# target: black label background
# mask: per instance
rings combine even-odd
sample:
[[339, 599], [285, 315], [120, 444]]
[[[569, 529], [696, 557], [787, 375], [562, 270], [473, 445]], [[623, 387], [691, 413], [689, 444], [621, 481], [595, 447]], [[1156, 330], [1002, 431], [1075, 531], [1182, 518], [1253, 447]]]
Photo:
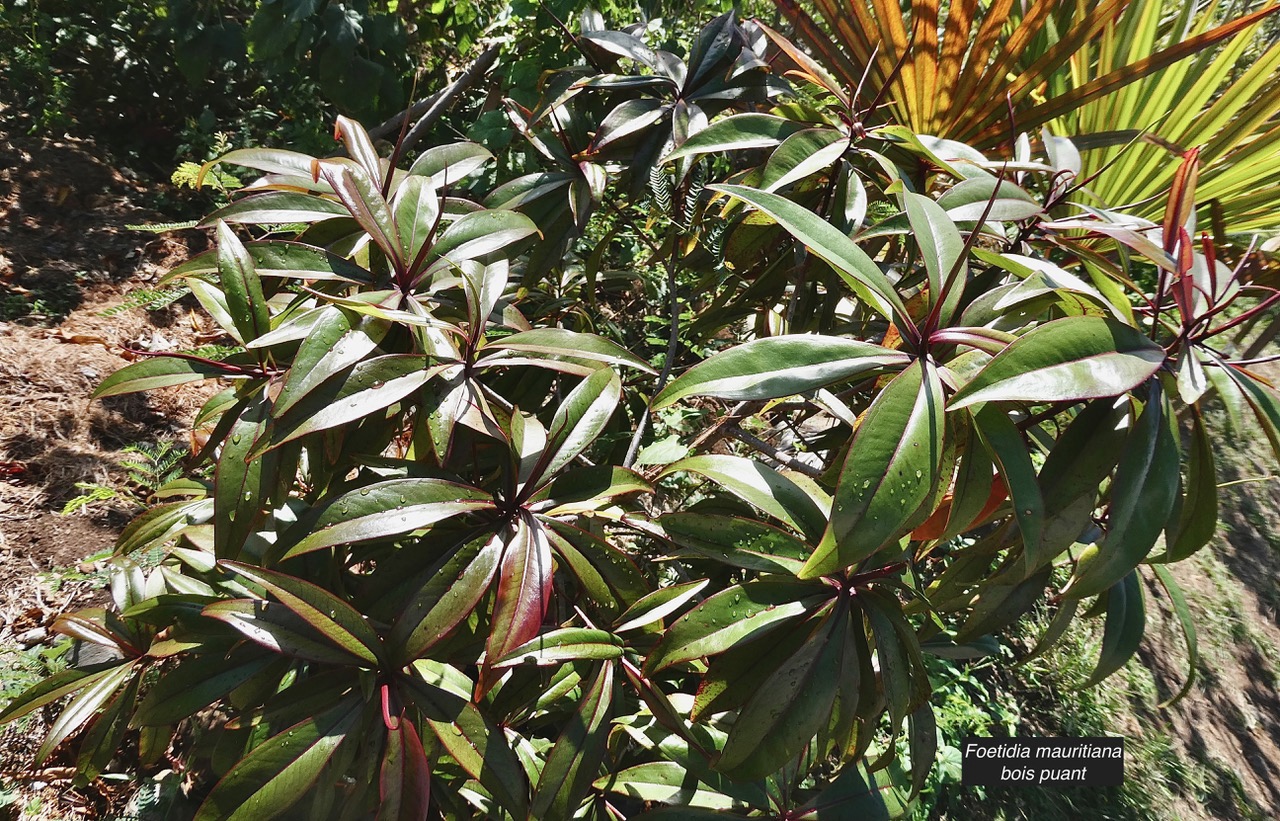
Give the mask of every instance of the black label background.
[[[966, 738], [961, 745], [962, 763], [962, 784], [967, 785], [998, 786], [1051, 786], [1056, 787], [1079, 786], [1097, 787], [1118, 786], [1124, 782], [1124, 739], [1115, 737], [1069, 738], [977, 738]], [[1077, 747], [1081, 746], [1117, 748], [1121, 751], [1119, 758], [1073, 758], [1041, 757], [1041, 749]], [[1030, 748], [1031, 757], [980, 757], [966, 753], [971, 743], [987, 750], [1000, 745]], [[1085, 777], [1081, 779], [1039, 781], [1040, 770], [1077, 770], [1082, 767], [1086, 768]], [[1009, 779], [1002, 777], [1006, 768], [1012, 770], [1035, 770], [1035, 776], [1030, 779]]]

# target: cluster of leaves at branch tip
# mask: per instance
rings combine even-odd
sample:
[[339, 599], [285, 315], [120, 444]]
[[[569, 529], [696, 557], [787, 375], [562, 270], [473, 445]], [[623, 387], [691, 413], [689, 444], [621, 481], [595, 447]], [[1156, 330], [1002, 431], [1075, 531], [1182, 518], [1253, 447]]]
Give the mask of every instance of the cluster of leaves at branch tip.
[[[1083, 618], [1103, 619], [1097, 682], [1132, 658], [1145, 628], [1143, 575], [1153, 575], [1172, 600], [1195, 664], [1195, 627], [1167, 566], [1206, 546], [1217, 526], [1214, 444], [1203, 403], [1223, 401], [1236, 425], [1249, 415], [1280, 450], [1280, 396], [1237, 352], [1241, 333], [1264, 322], [1277, 293], [1246, 278], [1238, 247], [1196, 231], [1197, 188], [1217, 173], [1198, 149], [1170, 157], [1160, 222], [1098, 206], [1107, 176], [1084, 177], [1080, 146], [1053, 131], [1071, 111], [1174, 64], [1182, 48], [1042, 101], [1031, 80], [1116, 23], [1105, 13], [1063, 30], [1037, 61], [1004, 53], [987, 74], [955, 73], [976, 7], [953, 4], [940, 46], [929, 2], [912, 7], [934, 39], [906, 53], [897, 4], [868, 0], [852, 8], [886, 23], [884, 49], [837, 48], [863, 37], [820, 1], [836, 39], [789, 2], [780, 4], [813, 51], [729, 13], [707, 24], [679, 57], [587, 13], [572, 38], [581, 60], [545, 76], [539, 104], [506, 112], [545, 167], [489, 187], [492, 153], [469, 141], [430, 146], [410, 161], [343, 117], [335, 130], [348, 156], [323, 158], [272, 148], [231, 150], [200, 173], [233, 165], [262, 175], [206, 219], [217, 246], [172, 270], [157, 287], [187, 287], [225, 334], [223, 353], [146, 355], [104, 380], [99, 398], [205, 380], [220, 386], [196, 415], [192, 465], [214, 465], [211, 478], [170, 480], [119, 537], [112, 572], [113, 605], [61, 616], [57, 631], [110, 649], [112, 660], [59, 672], [16, 698], [0, 716], [9, 721], [68, 697], [36, 757], [76, 740], [80, 777], [96, 778], [131, 737], [144, 760], [157, 760], [180, 725], [196, 735], [189, 762], [216, 775], [196, 819], [319, 818], [890, 818], [909, 812], [931, 768], [938, 744], [925, 653], [959, 660], [993, 653], [1021, 615], [1046, 604], [1056, 613], [1034, 656]], [[622, 321], [654, 293], [643, 313], [669, 311], [665, 359]], [[622, 293], [603, 287], [615, 239], [648, 250]], [[693, 431], [662, 428], [655, 412], [678, 405], [711, 411]], [[1003, 157], [994, 99], [1027, 127]], [[1260, 13], [1196, 36], [1202, 45], [1251, 31]], [[995, 49], [990, 10], [971, 49]], [[1008, 89], [1008, 65], [1031, 65]], [[933, 94], [931, 76], [960, 84]]]

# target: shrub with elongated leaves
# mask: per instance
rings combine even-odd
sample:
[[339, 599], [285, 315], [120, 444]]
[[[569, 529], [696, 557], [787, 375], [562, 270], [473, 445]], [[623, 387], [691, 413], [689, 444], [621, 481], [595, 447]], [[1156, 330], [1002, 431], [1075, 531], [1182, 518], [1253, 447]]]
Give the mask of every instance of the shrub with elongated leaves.
[[[624, 33], [583, 26], [584, 65], [548, 79], [539, 109], [512, 112], [551, 166], [485, 191], [486, 149], [465, 141], [428, 148], [409, 164], [377, 148], [353, 120], [337, 122], [347, 158], [317, 158], [279, 149], [238, 150], [220, 159], [264, 175], [209, 219], [217, 248], [175, 269], [234, 346], [226, 357], [146, 356], [107, 378], [99, 397], [212, 379], [221, 385], [194, 420], [213, 479], [172, 481], [117, 542], [112, 607], [65, 615], [56, 629], [113, 651], [113, 660], [56, 674], [13, 701], [0, 717], [9, 720], [66, 699], [37, 757], [75, 739], [82, 778], [100, 774], [129, 735], [144, 759], [160, 756], [175, 729], [194, 735], [188, 765], [210, 774], [197, 819], [338, 818], [885, 818], [905, 813], [925, 782], [938, 744], [924, 654], [966, 659], [998, 652], [1002, 635], [1033, 607], [1054, 608], [1039, 654], [1082, 617], [1103, 621], [1097, 682], [1132, 658], [1145, 629], [1143, 574], [1163, 584], [1195, 655], [1193, 624], [1167, 566], [1207, 545], [1218, 522], [1213, 444], [1204, 403], [1221, 400], [1239, 425], [1248, 414], [1280, 448], [1280, 395], [1233, 354], [1234, 332], [1275, 302], [1192, 236], [1198, 154], [1189, 151], [1176, 168], [1161, 224], [1088, 208], [1053, 142], [1048, 156], [993, 160], [972, 147], [895, 128], [865, 129], [761, 76], [764, 41], [729, 14], [712, 22], [682, 59]], [[632, 297], [564, 288], [583, 266], [599, 276], [622, 235], [645, 247]], [[627, 327], [649, 311], [663, 314], [667, 336], [651, 341]], [[1134, 284], [1141, 265], [1158, 271], [1154, 289]], [[669, 421], [676, 407], [699, 422], [681, 429]]]

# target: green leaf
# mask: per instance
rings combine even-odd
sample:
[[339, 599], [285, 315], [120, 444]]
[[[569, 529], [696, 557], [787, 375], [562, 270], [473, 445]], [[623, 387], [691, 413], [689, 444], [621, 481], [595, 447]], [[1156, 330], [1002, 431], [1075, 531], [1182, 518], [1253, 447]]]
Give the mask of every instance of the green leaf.
[[536, 471], [531, 483], [536, 483], [541, 476], [553, 476], [597, 439], [614, 413], [621, 394], [622, 386], [617, 374], [610, 368], [602, 368], [578, 384], [564, 399], [556, 410], [549, 430], [542, 469]]
[[704, 580], [681, 583], [661, 588], [644, 596], [637, 601], [615, 620], [614, 631], [618, 633], [652, 624], [680, 610], [706, 587], [710, 580]]
[[819, 258], [831, 265], [859, 297], [879, 313], [895, 322], [909, 323], [907, 311], [892, 284], [872, 259], [847, 236], [815, 214], [792, 201], [778, 195], [736, 185], [715, 185], [707, 187], [742, 200], [770, 216]]
[[873, 775], [866, 772], [865, 765], [858, 763], [845, 766], [837, 778], [821, 792], [803, 805], [795, 818], [807, 821], [839, 821], [855, 818], [859, 821], [885, 821], [905, 815], [909, 804], [889, 780], [889, 770], [879, 770]]
[[317, 165], [318, 172], [331, 186], [347, 212], [371, 238], [397, 270], [402, 270], [407, 263], [403, 256], [396, 226], [389, 204], [382, 196], [379, 186], [363, 167], [356, 162], [342, 158], [333, 158], [320, 161]]
[[176, 357], [161, 356], [148, 358], [129, 364], [111, 374], [96, 388], [91, 397], [96, 399], [172, 386], [227, 375], [227, 370], [212, 364]]
[[363, 359], [378, 346], [391, 327], [390, 323], [383, 320], [362, 316], [335, 306], [329, 306], [324, 309], [298, 350], [273, 406], [273, 416], [280, 416], [331, 377]]
[[710, 454], [690, 457], [667, 466], [658, 477], [660, 479], [680, 471], [696, 473], [710, 479], [738, 497], [802, 532], [808, 539], [817, 539], [826, 527], [826, 515], [810, 495], [792, 481], [773, 469], [752, 459], [726, 455]]
[[988, 203], [995, 194], [995, 201], [990, 210], [987, 220], [996, 221], [1021, 221], [1043, 213], [1043, 207], [1022, 188], [1007, 180], [1001, 181], [997, 188], [997, 177], [981, 174], [959, 181], [938, 198], [937, 205], [945, 211], [949, 219], [955, 222], [976, 222], [987, 209]]
[[7, 704], [0, 716], [0, 723], [7, 723], [90, 685], [107, 675], [119, 666], [119, 662], [113, 661], [82, 668], [74, 668], [55, 673], [31, 686]]
[[1141, 384], [1157, 372], [1165, 358], [1163, 349], [1132, 327], [1109, 318], [1085, 316], [1064, 318], [1046, 323], [1027, 333], [996, 356], [952, 397], [949, 408], [953, 410], [980, 402], [997, 401], [1019, 401], [1040, 403], [1075, 401], [1119, 395]]
[[642, 802], [660, 802], [678, 807], [666, 813], [647, 812], [640, 818], [676, 818], [699, 821], [703, 818], [742, 817], [736, 814], [722, 813], [698, 813], [698, 809], [707, 810], [743, 808], [750, 805], [743, 788], [724, 776], [710, 772], [696, 774], [680, 764], [672, 761], [659, 761], [632, 766], [599, 778], [593, 785], [596, 790], [627, 796]]
[[1156, 564], [1151, 567], [1169, 598], [1184, 635], [1187, 647], [1188, 676], [1185, 682], [1178, 692], [1157, 706], [1164, 709], [1176, 703], [1190, 692], [1196, 680], [1199, 656], [1197, 633], [1194, 620], [1184, 594], [1168, 568], [1162, 565]]
[[131, 722], [135, 726], [162, 726], [175, 724], [219, 700], [254, 677], [274, 660], [270, 655], [253, 655], [246, 659], [241, 655], [234, 655], [230, 658], [219, 656], [182, 658], [176, 666], [168, 667], [148, 690], [139, 704]]
[[661, 409], [689, 396], [709, 396], [732, 400], [754, 400], [786, 397], [836, 383], [873, 376], [885, 371], [904, 367], [912, 361], [908, 355], [872, 344], [838, 337], [815, 335], [787, 335], [754, 340], [719, 353], [696, 365], [666, 386], [653, 400], [653, 409]]
[[889, 710], [891, 732], [896, 736], [904, 718], [929, 701], [930, 686], [921, 651], [915, 632], [903, 613], [900, 603], [894, 598], [873, 590], [859, 591], [864, 613], [874, 638], [881, 682]]
[[597, 509], [613, 502], [619, 497], [639, 493], [653, 493], [653, 486], [633, 470], [617, 466], [601, 465], [592, 467], [576, 467], [571, 471], [563, 471], [551, 481], [543, 485], [529, 500], [529, 507], [548, 516], [563, 515]]
[[136, 551], [161, 545], [191, 525], [206, 521], [211, 517], [215, 504], [213, 500], [200, 499], [192, 501], [167, 503], [155, 506], [132, 521], [121, 533], [115, 547], [115, 555], [124, 556]]
[[108, 701], [138, 669], [135, 661], [119, 665], [95, 675], [82, 682], [83, 689], [68, 704], [49, 728], [34, 758], [36, 765], [43, 763], [59, 744], [89, 720], [103, 711]]
[[1168, 520], [1174, 505], [1179, 482], [1180, 449], [1173, 409], [1159, 382], [1153, 380], [1146, 404], [1126, 442], [1111, 487], [1106, 533], [1100, 544], [1087, 546], [1078, 557], [1074, 576], [1062, 593], [1076, 598], [1096, 595], [1114, 586], [1147, 557]]
[[418, 658], [469, 616], [489, 587], [495, 574], [505, 546], [505, 540], [500, 533], [468, 541], [430, 572], [426, 581], [403, 608], [387, 640], [398, 661], [407, 662]]
[[964, 241], [952, 220], [940, 206], [930, 198], [907, 191], [904, 195], [905, 210], [926, 270], [928, 286], [928, 305], [931, 309], [939, 300], [943, 304], [938, 314], [938, 325], [947, 327], [955, 315], [966, 280], [965, 267], [961, 265], [953, 281], [950, 276], [964, 250]]
[[547, 533], [560, 568], [567, 570], [588, 594], [588, 606], [597, 610], [605, 620], [611, 620], [645, 595], [649, 589], [645, 577], [626, 554], [594, 535], [576, 527], [549, 519], [540, 519], [547, 528]]
[[423, 246], [432, 239], [433, 234], [439, 227], [441, 205], [436, 190], [429, 178], [418, 176], [409, 176], [400, 186], [390, 204], [394, 214], [404, 259], [411, 261], [416, 259]]
[[363, 361], [312, 390], [286, 412], [273, 411], [275, 416], [267, 435], [259, 440], [249, 458], [254, 458], [271, 449], [314, 432], [335, 428], [378, 413], [411, 395], [445, 369], [454, 366], [447, 364], [428, 367], [428, 357], [408, 354], [388, 354]]
[[1136, 570], [1132, 570], [1107, 591], [1106, 616], [1102, 646], [1098, 663], [1088, 680], [1081, 687], [1086, 688], [1095, 685], [1121, 668], [1136, 652], [1145, 631], [1145, 610], [1140, 579]]
[[347, 666], [371, 666], [364, 658], [341, 649], [329, 638], [285, 605], [258, 599], [229, 599], [207, 605], [200, 613], [204, 616], [224, 622], [252, 640], [276, 653], [328, 664]]
[[792, 134], [804, 128], [804, 124], [786, 118], [760, 113], [741, 113], [720, 119], [689, 137], [682, 145], [660, 161], [664, 164], [689, 157], [724, 151], [738, 151], [776, 146]]
[[340, 204], [331, 200], [303, 193], [270, 191], [263, 193], [251, 194], [217, 210], [202, 221], [201, 226], [215, 225], [219, 222], [246, 224], [275, 224], [312, 223], [334, 218], [350, 216], [347, 210]]
[[486, 645], [486, 656], [479, 687], [483, 692], [491, 680], [486, 674], [493, 663], [537, 635], [540, 629], [552, 596], [553, 567], [549, 540], [542, 524], [523, 515], [513, 523], [500, 566], [489, 636]]
[[[370, 284], [372, 280], [370, 272], [355, 263], [328, 251], [304, 243], [279, 240], [263, 240], [244, 243], [244, 248], [248, 253], [259, 276], [268, 276], [318, 281], [341, 281]], [[173, 269], [160, 280], [159, 285], [180, 277], [210, 274], [218, 271], [217, 250], [201, 253]]]
[[614, 663], [607, 660], [584, 691], [575, 716], [567, 723], [547, 757], [541, 773], [531, 809], [531, 818], [571, 818], [590, 789], [593, 780], [605, 758], [614, 694]]
[[456, 188], [461, 180], [493, 161], [494, 157], [489, 151], [476, 143], [463, 141], [455, 143], [430, 147], [420, 153], [408, 170], [408, 174], [428, 177], [433, 188], [447, 186]]
[[[610, 365], [626, 365], [651, 374], [657, 374], [647, 363], [616, 344], [594, 334], [576, 332], [558, 328], [541, 328], [511, 335], [485, 346], [483, 352], [511, 352], [534, 358], [579, 360]], [[477, 366], [502, 364], [503, 356], [488, 355], [483, 357], [477, 362]]]
[[219, 457], [214, 476], [214, 551], [220, 558], [234, 558], [238, 556], [248, 538], [258, 525], [263, 509], [275, 490], [279, 457], [274, 451], [251, 461], [246, 461], [254, 444], [262, 435], [270, 416], [270, 402], [263, 394], [252, 400], [232, 425]]
[[1161, 560], [1175, 562], [1188, 558], [1210, 541], [1217, 531], [1218, 521], [1218, 490], [1214, 456], [1205, 420], [1198, 408], [1190, 405], [1191, 429], [1189, 457], [1186, 464], [1187, 475], [1184, 490], [1176, 499], [1173, 514], [1166, 527], [1166, 552]]
[[310, 793], [326, 765], [356, 725], [364, 706], [359, 698], [349, 695], [332, 708], [295, 724], [256, 747], [230, 770], [217, 784], [196, 813], [195, 821], [258, 821], [279, 816]]
[[282, 573], [239, 562], [221, 561], [221, 566], [262, 587], [342, 650], [361, 658], [370, 664], [378, 664], [383, 656], [381, 639], [359, 611], [345, 600], [310, 582]]
[[811, 551], [811, 547], [784, 530], [765, 523], [739, 517], [698, 513], [671, 513], [660, 517], [659, 523], [669, 538], [678, 545], [688, 548], [703, 556], [731, 566], [762, 572], [797, 575]]
[[524, 664], [531, 664], [539, 666], [559, 665], [569, 661], [583, 659], [604, 660], [622, 657], [623, 643], [612, 634], [602, 630], [587, 628], [562, 628], [544, 633], [515, 648], [493, 663], [494, 667], [507, 667]]
[[898, 540], [938, 483], [943, 450], [944, 418], [943, 387], [935, 367], [927, 370], [918, 359], [896, 377], [879, 393], [856, 430], [835, 491], [831, 519], [818, 546], [801, 572], [803, 578], [812, 578], [850, 567]]
[[409, 676], [404, 680], [408, 686], [406, 694], [422, 712], [441, 746], [462, 769], [488, 789], [498, 803], [514, 817], [521, 819], [528, 817], [528, 786], [525, 774], [503, 731], [474, 704], [465, 699], [427, 683], [416, 676]]
[[431, 767], [416, 729], [411, 721], [401, 716], [395, 723], [395, 728], [387, 730], [387, 743], [379, 773], [379, 791], [380, 803], [375, 821], [418, 821], [428, 817], [431, 773]]
[[675, 433], [662, 439], [654, 441], [640, 450], [637, 455], [634, 464], [638, 466], [666, 465], [683, 458], [689, 455], [690, 447], [680, 444], [680, 437]]
[[383, 481], [346, 493], [328, 504], [305, 536], [285, 552], [285, 558], [328, 547], [403, 535], [466, 512], [492, 508], [492, 498], [484, 492], [469, 486], [432, 478], [412, 478]]
[[1024, 552], [1024, 577], [1043, 567], [1055, 557], [1044, 549], [1045, 513], [1046, 502], [1036, 475], [1030, 452], [1023, 436], [1003, 409], [994, 405], [981, 405], [972, 416], [974, 428], [980, 437], [985, 448], [993, 458], [1008, 490], [1013, 509], [1013, 516], [1022, 539]]
[[524, 214], [509, 210], [495, 209], [470, 213], [453, 223], [443, 232], [432, 246], [428, 256], [428, 260], [442, 260], [435, 268], [453, 265], [487, 256], [525, 238], [537, 234], [537, 226]]
[[762, 779], [785, 766], [788, 761], [796, 757], [830, 719], [838, 683], [844, 635], [849, 623], [842, 608], [837, 608], [836, 612], [823, 621], [798, 651], [771, 674], [739, 712], [715, 767], [739, 780]]
[[270, 331], [270, 314], [258, 275], [252, 259], [238, 238], [225, 223], [220, 221], [217, 228], [218, 264], [222, 289], [229, 310], [242, 339], [247, 343]]
[[729, 587], [706, 600], [674, 622], [648, 657], [645, 666], [646, 673], [652, 674], [677, 664], [720, 653], [749, 638], [783, 625], [819, 606], [830, 598], [834, 591], [824, 585], [790, 581], [755, 581]]

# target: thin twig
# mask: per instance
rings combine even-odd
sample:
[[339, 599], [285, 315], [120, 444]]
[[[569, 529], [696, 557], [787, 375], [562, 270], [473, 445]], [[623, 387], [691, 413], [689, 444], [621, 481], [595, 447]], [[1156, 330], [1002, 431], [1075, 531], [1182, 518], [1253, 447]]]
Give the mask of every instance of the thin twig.
[[784, 453], [763, 440], [734, 426], [727, 430], [727, 435], [740, 441], [772, 459], [782, 465], [812, 478], [818, 479], [822, 476], [823, 471]]

